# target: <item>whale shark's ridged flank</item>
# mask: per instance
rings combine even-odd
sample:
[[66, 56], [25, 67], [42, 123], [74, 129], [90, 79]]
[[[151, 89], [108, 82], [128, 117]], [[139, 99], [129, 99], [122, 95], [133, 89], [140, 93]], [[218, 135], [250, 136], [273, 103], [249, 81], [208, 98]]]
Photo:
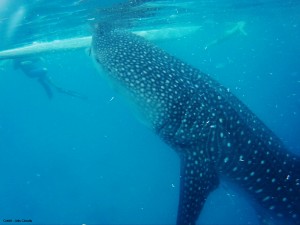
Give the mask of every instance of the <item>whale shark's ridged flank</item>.
[[125, 94], [139, 107], [144, 117], [156, 133], [178, 153], [181, 159], [181, 189], [178, 213], [177, 224], [195, 224], [207, 197], [211, 191], [218, 187], [220, 177], [224, 177], [236, 183], [261, 206], [260, 210], [264, 209], [262, 214], [261, 222], [266, 223], [275, 221], [286, 224], [300, 224], [300, 161], [299, 157], [288, 152], [278, 138], [240, 101], [225, 88], [205, 74], [170, 55], [142, 38], [123, 30], [111, 29], [107, 25], [98, 24], [95, 29], [92, 45], [93, 56], [98, 64], [107, 72], [111, 81], [123, 89]]

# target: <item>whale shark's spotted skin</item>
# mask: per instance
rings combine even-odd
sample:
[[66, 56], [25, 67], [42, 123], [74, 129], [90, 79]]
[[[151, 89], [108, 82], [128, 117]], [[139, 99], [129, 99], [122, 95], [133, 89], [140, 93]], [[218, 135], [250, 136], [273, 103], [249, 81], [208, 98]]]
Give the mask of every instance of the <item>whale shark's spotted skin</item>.
[[300, 224], [300, 158], [286, 151], [281, 142], [247, 107], [225, 88], [207, 75], [179, 60], [138, 36], [123, 30], [111, 29], [106, 25], [98, 24], [95, 29], [92, 45], [93, 56], [98, 64], [107, 72], [109, 79], [121, 89], [139, 108], [144, 118], [157, 134], [167, 143], [174, 148], [181, 158], [180, 195], [177, 224], [195, 224], [207, 197], [218, 185], [221, 177], [228, 179], [238, 185], [262, 207], [258, 208], [261, 223], [268, 223], [275, 222], [287, 224]]

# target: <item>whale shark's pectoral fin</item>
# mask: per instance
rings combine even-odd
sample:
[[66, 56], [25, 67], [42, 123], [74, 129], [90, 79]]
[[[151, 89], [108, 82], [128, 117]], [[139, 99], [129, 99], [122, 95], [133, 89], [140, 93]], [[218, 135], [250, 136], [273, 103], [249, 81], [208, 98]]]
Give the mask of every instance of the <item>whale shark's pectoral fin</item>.
[[196, 224], [196, 221], [203, 207], [209, 193], [213, 191], [219, 184], [219, 180], [216, 172], [213, 168], [209, 159], [203, 157], [199, 157], [202, 151], [198, 152], [194, 152], [184, 153], [181, 156], [181, 165], [180, 188], [180, 195], [177, 218], [177, 225], [191, 225]]

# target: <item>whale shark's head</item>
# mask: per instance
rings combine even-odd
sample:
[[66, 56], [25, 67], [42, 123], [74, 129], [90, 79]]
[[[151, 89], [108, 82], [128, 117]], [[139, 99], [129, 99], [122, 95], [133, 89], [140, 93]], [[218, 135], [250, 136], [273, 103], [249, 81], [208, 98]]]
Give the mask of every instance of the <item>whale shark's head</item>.
[[163, 125], [165, 121], [170, 119], [170, 113], [182, 112], [179, 108], [183, 107], [182, 103], [188, 98], [186, 90], [183, 94], [180, 90], [187, 89], [193, 91], [193, 87], [187, 88], [186, 86], [191, 84], [190, 80], [185, 76], [196, 73], [194, 70], [144, 39], [128, 31], [113, 28], [106, 24], [97, 24], [94, 31], [92, 45], [92, 54], [97, 66], [103, 69], [107, 77], [114, 86], [133, 101], [138, 107], [147, 121], [152, 127], [156, 128]]

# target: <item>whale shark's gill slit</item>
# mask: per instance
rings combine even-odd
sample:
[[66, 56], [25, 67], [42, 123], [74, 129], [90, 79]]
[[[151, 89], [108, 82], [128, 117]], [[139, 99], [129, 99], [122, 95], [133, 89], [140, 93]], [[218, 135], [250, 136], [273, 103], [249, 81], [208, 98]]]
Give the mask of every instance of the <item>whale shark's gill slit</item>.
[[93, 37], [92, 48], [93, 57], [99, 60], [98, 64], [105, 69], [110, 80], [118, 86], [123, 88], [132, 102], [136, 104], [151, 127], [159, 136], [177, 152], [181, 159], [180, 186], [181, 187], [177, 223], [181, 225], [195, 224], [207, 197], [219, 184], [219, 179], [224, 177], [237, 185], [263, 209], [262, 220], [284, 224], [300, 224], [300, 158], [286, 150], [279, 138], [269, 129], [246, 106], [227, 89], [207, 75], [170, 55], [142, 38], [124, 30], [106, 27], [102, 32], [100, 26], [96, 26]]

